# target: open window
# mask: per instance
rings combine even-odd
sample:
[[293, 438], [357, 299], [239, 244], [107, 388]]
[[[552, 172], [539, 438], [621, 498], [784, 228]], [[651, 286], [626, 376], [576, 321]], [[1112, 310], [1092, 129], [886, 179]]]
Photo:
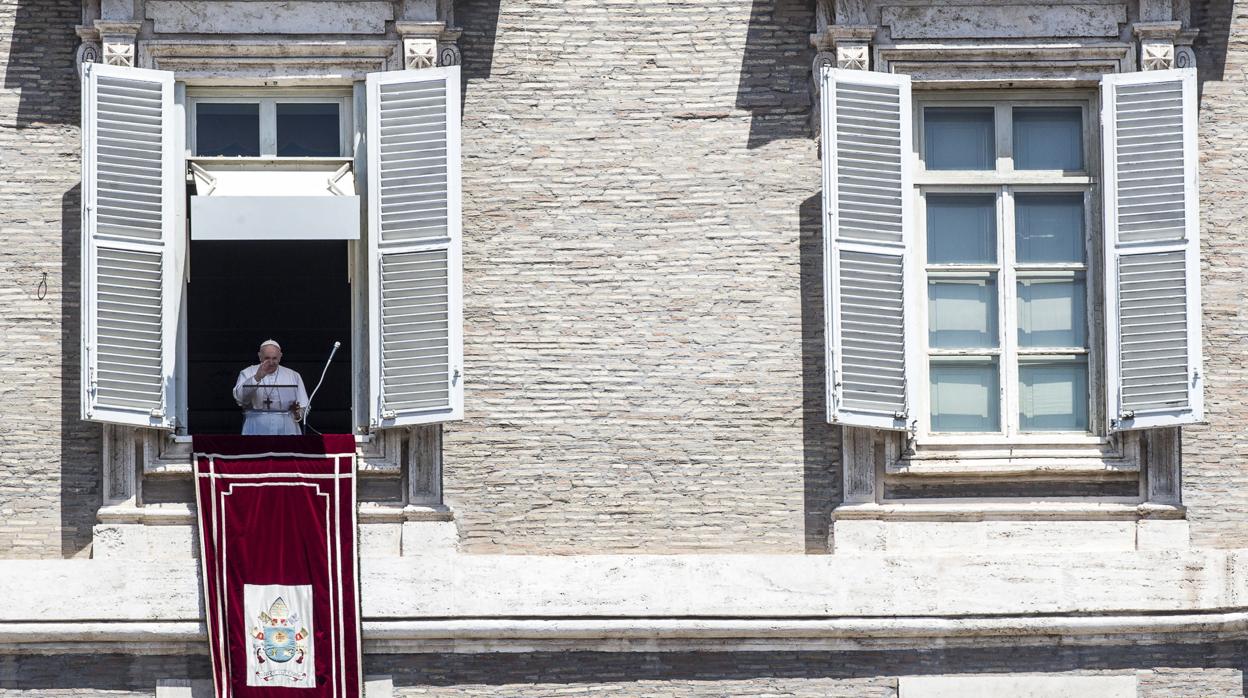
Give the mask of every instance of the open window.
[[284, 344], [284, 364], [300, 372], [311, 390], [334, 340], [343, 344], [315, 401], [311, 422], [318, 430], [339, 432], [444, 421], [462, 416], [459, 192], [458, 67], [371, 75], [356, 91], [226, 92], [222, 88], [182, 89], [169, 72], [87, 64], [84, 68], [84, 211], [83, 416], [97, 421], [199, 432], [236, 432], [241, 418], [230, 394], [238, 370], [248, 364], [260, 341], [273, 336]]
[[[822, 74], [829, 420], [846, 425], [910, 431], [923, 439], [1083, 441], [1108, 432], [1197, 422], [1202, 418], [1201, 398], [1194, 70], [1163, 71], [1105, 76], [1098, 96], [996, 93], [967, 98], [944, 92], [914, 105], [907, 76], [825, 68]], [[1103, 337], [1091, 313], [1099, 287], [1104, 310]], [[1099, 133], [1094, 125], [1098, 98], [1101, 106]]]

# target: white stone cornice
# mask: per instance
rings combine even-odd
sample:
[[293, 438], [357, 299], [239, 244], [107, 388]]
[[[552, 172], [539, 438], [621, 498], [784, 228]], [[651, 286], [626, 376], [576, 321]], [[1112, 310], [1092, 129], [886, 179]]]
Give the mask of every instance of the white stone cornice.
[[1133, 70], [1135, 47], [1130, 43], [1114, 40], [1110, 41], [1036, 43], [913, 43], [880, 45], [875, 48], [876, 70], [909, 74], [917, 82], [952, 87], [988, 87], [999, 86], [1032, 87], [1072, 87], [1097, 85], [1103, 75]]
[[294, 43], [276, 39], [251, 39], [247, 40], [203, 39], [188, 40], [154, 39], [143, 41], [140, 46], [140, 57], [144, 67], [176, 71], [180, 79], [195, 85], [236, 85], [279, 86], [349, 84], [364, 79], [368, 73], [387, 70], [395, 50], [393, 39], [361, 39], [348, 42], [307, 40]]
[[[363, 649], [366, 654], [451, 653], [507, 653], [545, 651], [673, 652], [708, 651], [839, 651], [928, 649], [932, 647], [992, 647], [1133, 645], [1240, 641], [1248, 638], [1248, 612], [1242, 609], [1177, 615], [1119, 614], [1096, 616], [1014, 616], [983, 618], [920, 617], [808, 619], [760, 618], [531, 619], [527, 618], [399, 620], [366, 620], [362, 622]], [[0, 654], [82, 654], [87, 652], [176, 655], [205, 654], [206, 628], [200, 621], [126, 622], [80, 622], [0, 623]]]
[[870, 44], [878, 28], [874, 25], [857, 25], [835, 24], [828, 26], [820, 33], [810, 35], [810, 44], [819, 51], [833, 50], [839, 44], [851, 45], [862, 44]]

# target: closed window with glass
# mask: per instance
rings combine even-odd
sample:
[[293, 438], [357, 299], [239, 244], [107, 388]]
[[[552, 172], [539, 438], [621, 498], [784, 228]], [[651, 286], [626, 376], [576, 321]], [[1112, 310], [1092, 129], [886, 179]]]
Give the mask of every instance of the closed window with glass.
[[190, 144], [193, 155], [199, 157], [282, 157], [335, 158], [350, 155], [348, 98], [293, 96], [287, 97], [196, 97], [191, 100]]
[[924, 241], [920, 248], [926, 298], [925, 328], [926, 434], [934, 437], [964, 433], [997, 434], [1006, 437], [1060, 433], [1088, 435], [1096, 429], [1090, 414], [1096, 369], [1089, 366], [1094, 320], [1089, 313], [1090, 272], [1089, 243], [1093, 236], [1093, 182], [1086, 163], [1094, 161], [1089, 138], [1091, 106], [1087, 101], [1043, 102], [1023, 100], [947, 103], [918, 100], [916, 124], [921, 168], [916, 180]]

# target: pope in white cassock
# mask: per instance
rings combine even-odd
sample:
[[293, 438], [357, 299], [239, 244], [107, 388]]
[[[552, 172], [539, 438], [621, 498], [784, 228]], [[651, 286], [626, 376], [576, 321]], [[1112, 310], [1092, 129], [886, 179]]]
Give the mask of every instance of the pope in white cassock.
[[298, 423], [309, 402], [302, 378], [298, 372], [279, 365], [282, 357], [281, 346], [275, 341], [270, 339], [262, 343], [258, 352], [259, 364], [247, 367], [240, 372], [233, 390], [234, 399], [244, 410], [243, 435], [298, 435], [302, 433]]

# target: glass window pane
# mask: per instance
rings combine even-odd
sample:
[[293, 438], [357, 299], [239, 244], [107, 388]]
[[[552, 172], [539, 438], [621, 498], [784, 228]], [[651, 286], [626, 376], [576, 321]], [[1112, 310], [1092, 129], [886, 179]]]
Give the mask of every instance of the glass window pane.
[[1055, 170], [1080, 171], [1084, 170], [1082, 112], [1081, 107], [1016, 107], [1013, 111], [1014, 165], [1017, 170]]
[[1080, 263], [1084, 261], [1084, 218], [1083, 195], [1078, 193], [1048, 194], [1020, 193], [1015, 195], [1016, 229], [1016, 254], [1020, 263]]
[[276, 108], [277, 156], [320, 157], [337, 157], [341, 155], [339, 117], [339, 105], [335, 103], [277, 103]]
[[196, 154], [200, 156], [245, 156], [252, 157], [260, 155], [259, 119], [259, 105], [255, 103], [201, 103], [196, 104]]
[[943, 195], [929, 194], [926, 198], [928, 264], [966, 263], [996, 263], [996, 233], [995, 196], [991, 194], [983, 195]]
[[1018, 330], [1019, 347], [1084, 347], [1086, 341], [1085, 281], [1082, 277], [1059, 279], [1025, 278], [1019, 280], [1017, 290]]
[[1020, 426], [1023, 431], [1088, 431], [1088, 393], [1086, 360], [1081, 359], [1029, 360], [1020, 361], [1019, 369], [1020, 393]]
[[950, 360], [944, 359], [933, 359], [930, 365], [931, 409], [931, 429], [935, 432], [999, 432], [999, 383], [997, 363], [995, 359]]
[[990, 107], [928, 107], [923, 110], [924, 128], [924, 156], [927, 170], [995, 170], [994, 110]]
[[974, 279], [933, 279], [929, 281], [929, 345], [934, 348], [975, 348], [996, 347], [998, 343], [997, 320], [997, 288], [994, 274], [986, 278]]

